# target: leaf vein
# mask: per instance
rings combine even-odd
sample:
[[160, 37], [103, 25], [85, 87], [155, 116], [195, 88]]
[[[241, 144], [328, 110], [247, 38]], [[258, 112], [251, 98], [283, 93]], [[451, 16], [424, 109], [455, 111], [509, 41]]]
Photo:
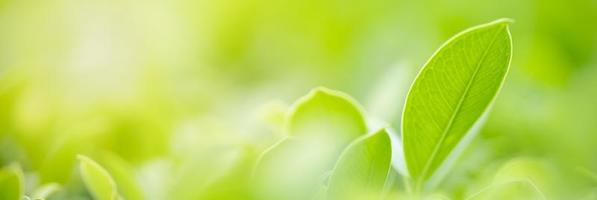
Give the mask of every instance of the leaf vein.
[[460, 97], [458, 102], [445, 128], [440, 137], [440, 140], [435, 145], [432, 153], [425, 163], [423, 170], [417, 181], [417, 187], [420, 187], [423, 181], [427, 176], [429, 169], [433, 163], [433, 161], [437, 155], [446, 138], [448, 133], [451, 129], [453, 124], [456, 117], [460, 112], [463, 103], [465, 99], [468, 94], [472, 84], [476, 79], [477, 74], [485, 61], [486, 58], [489, 51], [494, 44], [497, 39], [500, 32], [498, 31], [494, 36], [487, 48], [483, 52], [480, 59], [475, 68], [475, 70], [472, 75], [467, 84], [463, 93]]

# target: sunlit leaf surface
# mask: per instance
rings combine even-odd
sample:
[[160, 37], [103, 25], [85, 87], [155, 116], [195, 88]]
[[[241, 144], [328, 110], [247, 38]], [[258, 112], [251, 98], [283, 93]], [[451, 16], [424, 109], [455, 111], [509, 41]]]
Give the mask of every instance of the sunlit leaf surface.
[[380, 199], [384, 194], [384, 187], [388, 178], [391, 168], [391, 164], [392, 152], [390, 139], [388, 133], [383, 129], [373, 134], [359, 139], [352, 143], [342, 154], [331, 175], [328, 190], [328, 197], [331, 199]]
[[417, 182], [418, 187], [431, 176], [453, 151], [455, 147], [459, 144], [483, 114], [487, 111], [501, 86], [508, 70], [511, 56], [511, 41], [508, 27], [510, 20], [502, 19], [463, 31], [446, 42], [430, 59], [421, 71], [409, 91], [403, 115], [403, 122], [402, 126], [405, 151], [405, 156], [410, 174]]
[[[44, 197], [36, 193], [52, 182], [62, 186], [46, 200], [92, 200], [94, 196], [81, 177], [77, 154], [89, 155], [108, 172], [116, 184], [119, 196], [125, 199], [170, 200], [270, 200], [326, 198], [331, 172], [344, 148], [356, 139], [386, 127], [392, 142], [393, 180], [387, 190], [386, 199], [463, 199], [485, 187], [495, 178], [509, 180], [523, 177], [531, 179], [548, 199], [597, 199], [595, 147], [597, 136], [597, 0], [539, 1], [535, 0], [449, 1], [328, 0], [296, 1], [262, 0], [174, 0], [156, 1], [134, 0], [42, 0], [0, 0], [0, 168], [17, 162], [23, 171], [24, 199]], [[426, 141], [438, 140], [438, 134], [427, 134], [429, 129], [445, 129], [450, 108], [442, 104], [445, 95], [458, 93], [453, 76], [437, 66], [419, 79], [448, 74], [449, 80], [420, 91], [430, 93], [416, 106], [408, 106], [410, 112], [426, 111], [433, 120], [412, 120], [406, 124], [421, 126], [402, 131], [402, 118], [409, 89], [429, 57], [449, 38], [466, 28], [492, 21], [502, 17], [516, 19], [509, 27], [513, 39], [511, 67], [500, 93], [491, 105], [491, 112], [484, 112], [478, 120], [471, 114], [455, 118], [452, 132], [466, 129], [470, 120], [476, 122], [444, 159], [436, 159], [426, 173], [419, 169], [413, 177], [407, 168], [424, 168], [434, 147]], [[333, 100], [307, 111], [292, 103], [318, 85], [333, 88], [351, 96], [363, 106], [362, 112], [352, 106]], [[476, 46], [477, 51], [455, 51], [451, 54], [467, 53], [457, 58], [477, 59], [487, 42], [478, 30], [461, 34], [461, 46]], [[405, 152], [411, 154], [407, 167], [404, 148], [405, 137], [424, 139], [425, 144], [405, 141], [418, 149]], [[497, 50], [487, 52], [486, 62], [500, 58]], [[445, 137], [445, 147], [461, 135], [451, 133]], [[110, 153], [122, 161], [111, 162], [103, 153]], [[363, 191], [354, 198], [380, 195]], [[469, 72], [471, 68], [461, 65], [454, 69]], [[510, 160], [518, 160], [512, 165], [503, 165]], [[444, 109], [429, 111], [428, 107]]]

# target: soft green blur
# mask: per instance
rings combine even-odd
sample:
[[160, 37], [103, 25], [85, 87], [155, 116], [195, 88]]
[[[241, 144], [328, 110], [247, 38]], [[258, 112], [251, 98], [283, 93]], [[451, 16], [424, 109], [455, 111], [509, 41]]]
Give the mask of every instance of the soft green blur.
[[[0, 0], [0, 167], [18, 163], [26, 174], [25, 194], [32, 194], [40, 185], [58, 182], [63, 188], [49, 199], [80, 199], [91, 198], [76, 169], [78, 154], [88, 155], [104, 165], [115, 177], [137, 183], [139, 188], [129, 188], [131, 199], [246, 199], [251, 197], [251, 172], [259, 154], [283, 137], [284, 116], [291, 103], [314, 87], [323, 86], [346, 92], [362, 104], [370, 120], [379, 123], [386, 122], [398, 130], [405, 93], [418, 70], [439, 46], [452, 35], [468, 27], [508, 16], [516, 21], [511, 27], [514, 48], [511, 69], [487, 123], [434, 194], [460, 199], [482, 190], [493, 182], [514, 179], [530, 179], [550, 199], [597, 199], [597, 0], [544, 1], [540, 0], [445, 1], [329, 0], [233, 0], [229, 1], [191, 0]], [[398, 183], [391, 195], [401, 196], [406, 189]]]

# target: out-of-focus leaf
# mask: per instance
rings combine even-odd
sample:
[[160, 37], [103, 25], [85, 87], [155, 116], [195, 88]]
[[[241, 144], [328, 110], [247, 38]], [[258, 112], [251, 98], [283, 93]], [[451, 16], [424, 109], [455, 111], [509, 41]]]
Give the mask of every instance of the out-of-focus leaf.
[[104, 166], [114, 180], [122, 197], [127, 200], [140, 200], [145, 199], [141, 190], [137, 182], [134, 172], [128, 164], [118, 156], [111, 154], [106, 154], [101, 157], [100, 162], [104, 163]]
[[[331, 199], [380, 199], [384, 194], [383, 190], [387, 179], [391, 169], [391, 162], [392, 154], [390, 138], [386, 130], [382, 129], [374, 134], [366, 136], [353, 142], [343, 153], [339, 159], [334, 169], [330, 178], [330, 182], [328, 188], [328, 197]], [[360, 196], [364, 194], [366, 197]]]
[[502, 199], [521, 200], [542, 200], [546, 199], [544, 194], [539, 190], [533, 182], [527, 179], [523, 179], [519, 180], [495, 183], [473, 195], [466, 199], [473, 200], [498, 200]]
[[61, 188], [60, 184], [54, 183], [49, 183], [41, 186], [34, 191], [31, 196], [32, 199], [46, 199], [61, 189]]
[[444, 194], [438, 193], [434, 193], [436, 194], [430, 194], [423, 197], [422, 199], [427, 200], [449, 200], [451, 199]]
[[260, 198], [275, 199], [307, 199], [313, 197], [327, 177], [326, 172], [332, 169], [342, 151], [351, 141], [360, 136], [366, 134], [367, 130], [362, 112], [353, 99], [342, 93], [323, 88], [318, 88], [313, 90], [306, 96], [300, 99], [290, 111], [285, 127], [289, 137], [272, 147], [263, 154], [253, 176], [258, 184], [257, 194]]
[[469, 132], [489, 108], [502, 84], [509, 67], [511, 55], [511, 39], [508, 27], [510, 20], [502, 19], [496, 21], [471, 28], [460, 33], [449, 40], [441, 47], [437, 51], [425, 65], [415, 80], [409, 92], [403, 114], [402, 132], [404, 137], [405, 156], [410, 175], [416, 182], [416, 188], [420, 189], [425, 181], [429, 179], [449, 156], [453, 155], [454, 150], [460, 145], [464, 145]]
[[553, 190], [558, 189], [550, 186], [553, 181], [552, 176], [555, 172], [550, 170], [550, 166], [540, 160], [527, 158], [517, 158], [509, 161], [504, 164], [498, 169], [493, 178], [489, 183], [489, 185], [481, 189], [471, 190], [475, 191], [472, 195], [468, 195], [468, 199], [546, 199], [547, 196], [551, 197], [553, 193], [549, 190]]
[[333, 137], [336, 139], [344, 139], [340, 143], [346, 143], [366, 133], [367, 130], [360, 106], [350, 97], [343, 93], [320, 87], [313, 90], [306, 96], [300, 99], [290, 111], [286, 124], [287, 132], [291, 137], [308, 139], [313, 137], [317, 138], [324, 137]]
[[5, 200], [20, 200], [23, 196], [24, 191], [24, 187], [23, 174], [19, 166], [15, 165], [0, 169], [0, 199]]
[[527, 180], [535, 186], [538, 190], [542, 191], [548, 196], [553, 196], [552, 191], [558, 190], [557, 177], [554, 175], [558, 173], [556, 172], [549, 163], [538, 159], [526, 158], [515, 158], [505, 163], [497, 172], [494, 178], [494, 182], [498, 182], [500, 183], [517, 181], [522, 180]]
[[[207, 191], [211, 185], [216, 183], [220, 179], [225, 177], [229, 173], [241, 162], [242, 156], [241, 149], [234, 148], [231, 146], [223, 146], [217, 149], [213, 149], [201, 154], [197, 154], [183, 158], [183, 161], [172, 169], [175, 172], [172, 176], [174, 183], [170, 185], [170, 188], [166, 197], [174, 199], [209, 199], [205, 196], [210, 192], [216, 192], [214, 191]], [[234, 185], [230, 185], [225, 189], [231, 189]]]
[[101, 166], [93, 160], [85, 156], [79, 155], [78, 158], [80, 163], [79, 167], [82, 178], [87, 188], [96, 200], [116, 200], [120, 198], [118, 193], [116, 184], [110, 174]]
[[55, 182], [61, 184], [66, 184], [70, 180], [73, 168], [72, 166], [76, 165], [76, 160], [71, 158], [76, 156], [80, 152], [84, 152], [86, 148], [95, 145], [93, 144], [89, 144], [88, 140], [87, 140], [80, 136], [74, 135], [66, 138], [62, 141], [57, 142], [51, 146], [54, 149], [46, 154], [41, 166], [39, 170], [40, 176], [42, 182]]
[[254, 166], [258, 155], [256, 151], [251, 147], [247, 147], [239, 149], [239, 153], [238, 157], [231, 166], [231, 167], [214, 180], [207, 186], [201, 190], [201, 195], [198, 199], [209, 200], [232, 199], [251, 199], [251, 193], [249, 185], [251, 185], [251, 174], [252, 166]]
[[593, 182], [597, 183], [597, 173], [591, 171], [585, 168], [578, 168], [578, 171], [588, 178], [592, 180]]

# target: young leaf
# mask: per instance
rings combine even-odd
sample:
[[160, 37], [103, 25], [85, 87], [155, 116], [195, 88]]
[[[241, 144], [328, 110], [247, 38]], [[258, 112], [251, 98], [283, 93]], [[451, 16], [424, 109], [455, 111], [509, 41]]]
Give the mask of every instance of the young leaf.
[[331, 199], [378, 199], [382, 197], [385, 184], [391, 168], [391, 164], [392, 152], [390, 139], [386, 130], [382, 129], [374, 134], [363, 137], [355, 141], [350, 145], [346, 149], [342, 154], [335, 167], [331, 176], [328, 188], [328, 197]]
[[327, 171], [332, 169], [342, 151], [351, 141], [360, 136], [366, 134], [367, 130], [362, 112], [353, 100], [345, 94], [323, 88], [318, 88], [313, 90], [306, 96], [300, 99], [291, 110], [287, 119], [285, 127], [288, 137], [262, 154], [261, 158], [254, 175], [257, 183], [257, 192], [260, 197], [266, 199], [305, 199], [312, 198], [319, 189]]
[[484, 113], [488, 110], [503, 82], [509, 67], [511, 56], [511, 38], [508, 27], [510, 20], [501, 19], [493, 22], [468, 29], [456, 35], [439, 48], [422, 69], [410, 89], [403, 114], [402, 130], [407, 164], [411, 176], [416, 182], [416, 187], [420, 188], [424, 181], [430, 178], [438, 168], [461, 142]]
[[85, 156], [79, 155], [78, 157], [80, 164], [80, 172], [83, 180], [86, 186], [96, 200], [116, 200], [120, 198], [117, 191], [117, 187], [113, 179], [107, 171], [101, 166], [97, 163], [91, 159]]
[[19, 200], [23, 197], [24, 189], [23, 174], [21, 170], [18, 166], [14, 165], [15, 166], [11, 166], [1, 169], [0, 170], [0, 199], [5, 200]]
[[360, 108], [354, 100], [346, 94], [320, 87], [313, 90], [306, 96], [300, 99], [291, 110], [286, 124], [287, 132], [290, 136], [297, 138], [306, 138], [333, 137], [337, 139], [342, 139], [340, 143], [348, 143], [355, 138], [365, 134], [367, 130], [363, 116]]

